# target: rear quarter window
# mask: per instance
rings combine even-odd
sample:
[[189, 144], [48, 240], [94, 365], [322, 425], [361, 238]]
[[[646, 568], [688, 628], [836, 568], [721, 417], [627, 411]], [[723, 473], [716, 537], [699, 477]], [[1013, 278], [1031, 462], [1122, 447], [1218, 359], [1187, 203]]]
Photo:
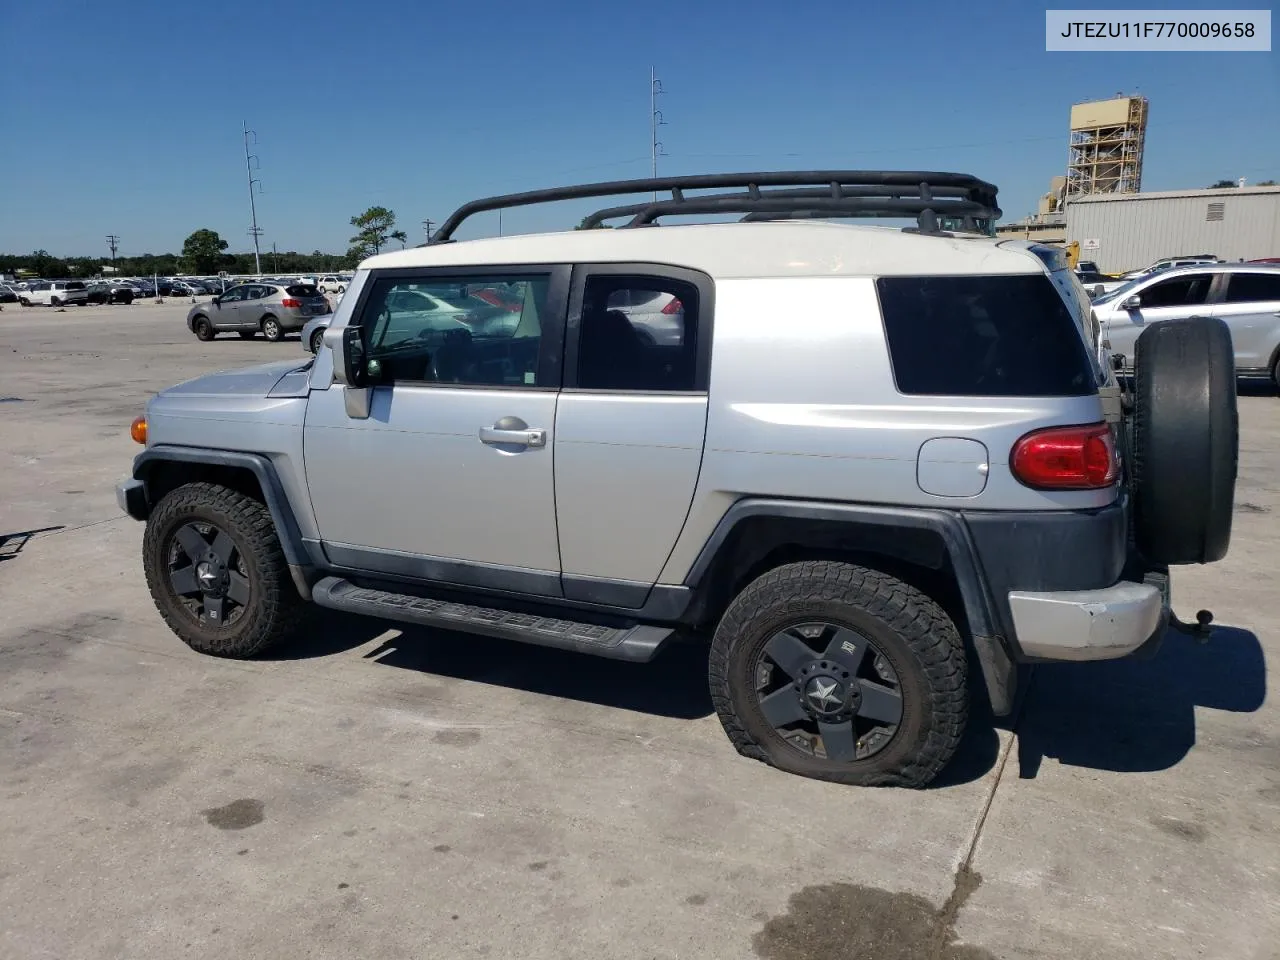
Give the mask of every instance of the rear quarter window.
[[876, 281], [895, 380], [903, 394], [947, 396], [1081, 396], [1096, 393], [1096, 378], [1085, 342], [1072, 315], [1050, 279], [1042, 273], [1021, 275], [944, 277], [885, 277]]

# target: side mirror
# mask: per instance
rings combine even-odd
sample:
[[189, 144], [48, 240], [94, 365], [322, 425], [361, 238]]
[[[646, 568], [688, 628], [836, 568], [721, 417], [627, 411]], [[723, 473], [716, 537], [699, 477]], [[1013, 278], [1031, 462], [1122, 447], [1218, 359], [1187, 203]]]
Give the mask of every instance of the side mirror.
[[361, 388], [367, 386], [367, 377], [364, 346], [360, 327], [348, 326], [336, 329], [331, 326], [326, 328], [323, 336], [325, 345], [329, 347], [334, 359], [333, 364], [334, 381], [349, 388]]
[[1135, 294], [1126, 298], [1121, 305], [1124, 310], [1136, 310], [1142, 308], [1142, 301], [1140, 296]]

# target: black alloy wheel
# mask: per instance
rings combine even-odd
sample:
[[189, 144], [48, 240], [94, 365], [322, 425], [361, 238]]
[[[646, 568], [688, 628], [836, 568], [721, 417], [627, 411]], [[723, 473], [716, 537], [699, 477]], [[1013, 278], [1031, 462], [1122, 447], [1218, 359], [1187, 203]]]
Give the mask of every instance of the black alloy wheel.
[[889, 661], [868, 637], [847, 627], [831, 623], [806, 621], [778, 631], [759, 653], [755, 667], [755, 687], [759, 709], [777, 736], [794, 748], [811, 756], [839, 762], [869, 759], [890, 744], [904, 715], [901, 682]]
[[169, 585], [183, 607], [197, 624], [206, 629], [234, 626], [244, 614], [250, 603], [251, 593], [249, 574], [243, 555], [232, 536], [211, 523], [196, 521], [177, 527], [170, 536], [167, 545], [167, 570]]

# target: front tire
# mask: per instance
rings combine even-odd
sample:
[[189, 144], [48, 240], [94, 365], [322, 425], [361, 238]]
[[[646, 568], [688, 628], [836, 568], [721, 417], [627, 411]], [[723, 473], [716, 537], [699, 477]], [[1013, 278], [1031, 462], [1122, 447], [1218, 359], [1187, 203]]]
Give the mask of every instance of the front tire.
[[311, 339], [311, 352], [318, 356], [323, 346], [324, 329], [320, 329], [313, 333]]
[[19, 297], [19, 302], [21, 306], [28, 307], [31, 305], [31, 301], [27, 298], [23, 297]]
[[265, 338], [271, 342], [279, 342], [283, 337], [283, 331], [277, 319], [272, 316], [267, 316], [262, 320], [261, 325], [262, 332]]
[[195, 651], [209, 655], [241, 659], [257, 656], [298, 629], [305, 607], [291, 581], [287, 565], [270, 513], [261, 502], [218, 484], [201, 482], [182, 485], [163, 497], [147, 521], [143, 547], [144, 572], [155, 606], [171, 629]]
[[198, 340], [206, 342], [210, 341], [214, 339], [215, 333], [209, 320], [202, 316], [196, 318], [193, 324], [193, 331]]
[[943, 769], [960, 744], [968, 713], [967, 662], [963, 642], [948, 615], [928, 596], [887, 574], [846, 563], [815, 561], [781, 565], [753, 581], [729, 604], [712, 641], [709, 670], [712, 699], [727, 735], [741, 754], [795, 774], [852, 785], [924, 787]]

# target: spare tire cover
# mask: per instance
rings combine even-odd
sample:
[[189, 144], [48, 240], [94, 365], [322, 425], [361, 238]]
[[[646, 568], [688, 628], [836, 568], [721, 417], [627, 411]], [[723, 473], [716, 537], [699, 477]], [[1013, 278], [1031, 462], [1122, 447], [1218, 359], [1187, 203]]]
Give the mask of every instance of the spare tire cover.
[[1231, 336], [1223, 320], [1209, 317], [1196, 317], [1152, 323], [1136, 340], [1134, 367], [1134, 394], [1129, 471], [1136, 546], [1147, 560], [1163, 565], [1217, 562], [1227, 553], [1230, 537], [1238, 455], [1238, 426], [1236, 384]]

